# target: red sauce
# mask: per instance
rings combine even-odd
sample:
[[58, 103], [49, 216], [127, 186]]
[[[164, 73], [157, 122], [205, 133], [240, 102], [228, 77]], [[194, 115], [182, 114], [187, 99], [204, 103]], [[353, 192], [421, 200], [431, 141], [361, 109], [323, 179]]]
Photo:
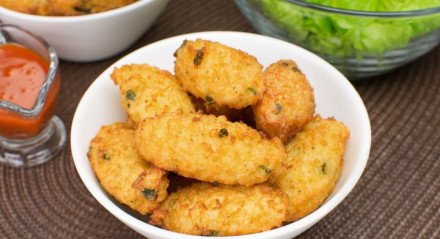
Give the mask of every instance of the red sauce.
[[[5, 44], [0, 46], [0, 99], [11, 102], [28, 109], [32, 109], [35, 104], [41, 88], [46, 78], [49, 66], [49, 63], [42, 57], [31, 50], [16, 44]], [[8, 110], [0, 109], [0, 135], [9, 138], [25, 138], [37, 135], [44, 126], [47, 121], [52, 115], [52, 111], [56, 96], [59, 89], [60, 81], [57, 73], [56, 78], [51, 87], [46, 98], [42, 111], [37, 116], [29, 118]]]

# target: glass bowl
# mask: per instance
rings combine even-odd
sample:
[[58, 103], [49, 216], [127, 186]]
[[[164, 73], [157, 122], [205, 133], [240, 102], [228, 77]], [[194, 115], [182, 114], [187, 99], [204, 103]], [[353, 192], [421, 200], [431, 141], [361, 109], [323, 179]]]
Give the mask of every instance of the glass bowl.
[[341, 71], [351, 80], [361, 79], [385, 73], [416, 59], [429, 51], [440, 43], [440, 6], [426, 9], [421, 9], [410, 11], [388, 12], [379, 12], [357, 11], [330, 7], [299, 0], [235, 0], [236, 4], [255, 29], [262, 34], [286, 40], [301, 46], [319, 55], [328, 61]]

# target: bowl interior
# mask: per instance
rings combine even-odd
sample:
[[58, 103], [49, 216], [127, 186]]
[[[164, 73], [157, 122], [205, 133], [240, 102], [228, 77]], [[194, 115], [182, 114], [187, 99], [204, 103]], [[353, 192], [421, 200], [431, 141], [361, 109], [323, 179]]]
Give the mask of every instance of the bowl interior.
[[[74, 162], [78, 172], [85, 185], [91, 193], [103, 206], [124, 223], [143, 235], [153, 238], [204, 238], [175, 233], [152, 226], [127, 213], [116, 204], [112, 200], [101, 187], [90, 166], [87, 156], [90, 141], [98, 131], [101, 126], [126, 119], [125, 113], [120, 105], [119, 91], [110, 79], [110, 75], [114, 68], [125, 64], [138, 63], [146, 63], [173, 72], [174, 60], [173, 53], [181, 44], [183, 40], [200, 38], [217, 41], [245, 51], [255, 56], [264, 67], [280, 59], [293, 59], [308, 78], [315, 92], [316, 112], [324, 117], [334, 117], [347, 125], [351, 132], [344, 158], [344, 163], [341, 177], [334, 191], [318, 210], [300, 220], [277, 229], [258, 234], [262, 238], [283, 238], [297, 235], [314, 224], [336, 207], [352, 189], [361, 175], [368, 159], [371, 140], [370, 122], [364, 104], [356, 91], [346, 78], [332, 66], [314, 54], [292, 44], [272, 38], [255, 34], [234, 32], [205, 32], [179, 36], [163, 40], [146, 46], [128, 55], [115, 63], [102, 73], [87, 90], [78, 106], [73, 120], [71, 132], [71, 146]], [[254, 234], [227, 238], [255, 238]]]

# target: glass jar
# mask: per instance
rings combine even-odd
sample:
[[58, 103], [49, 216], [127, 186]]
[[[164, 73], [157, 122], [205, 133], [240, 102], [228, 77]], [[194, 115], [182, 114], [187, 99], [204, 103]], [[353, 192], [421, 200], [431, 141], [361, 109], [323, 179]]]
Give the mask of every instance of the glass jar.
[[[64, 145], [66, 140], [66, 132], [63, 122], [52, 113], [60, 87], [60, 77], [58, 71], [58, 58], [55, 51], [41, 38], [16, 26], [0, 24], [0, 49], [4, 50], [0, 56], [0, 103], [0, 162], [10, 166], [21, 167], [28, 167], [41, 164], [56, 156]], [[32, 60], [32, 64], [41, 59], [43, 72], [41, 83], [31, 80], [37, 74], [29, 73], [35, 68], [34, 64], [24, 69], [21, 56], [26, 53], [38, 60]], [[30, 106], [22, 104], [18, 98], [26, 98], [33, 97]], [[18, 55], [7, 58], [11, 53], [15, 48]], [[11, 97], [12, 91], [17, 92], [17, 89], [21, 93]], [[7, 77], [16, 73], [15, 78], [12, 80]], [[29, 97], [30, 91], [34, 91], [33, 95]], [[14, 66], [13, 62], [17, 62]]]

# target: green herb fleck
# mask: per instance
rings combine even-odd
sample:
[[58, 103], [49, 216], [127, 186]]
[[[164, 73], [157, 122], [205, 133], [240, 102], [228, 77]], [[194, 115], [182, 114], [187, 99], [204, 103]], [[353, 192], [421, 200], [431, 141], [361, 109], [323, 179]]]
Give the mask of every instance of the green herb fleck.
[[221, 130], [220, 128], [219, 134], [218, 132], [219, 137], [223, 137], [228, 136], [228, 130], [224, 128], [222, 128]]
[[203, 47], [202, 49], [196, 50], [196, 54], [193, 60], [194, 65], [198, 66], [199, 65], [201, 64], [204, 56], [205, 50]]
[[91, 10], [82, 6], [74, 6], [73, 10], [74, 9], [77, 13], [78, 12], [82, 13], [87, 14], [91, 13]]
[[108, 161], [109, 160], [111, 159], [109, 155], [105, 153], [103, 156], [103, 159]]
[[126, 99], [129, 100], [134, 100], [136, 97], [136, 92], [135, 94], [134, 90], [130, 89], [126, 92]]
[[153, 189], [149, 189], [145, 188], [144, 189], [142, 192], [143, 195], [149, 200], [156, 200], [158, 196], [157, 192]]
[[276, 103], [276, 109], [275, 114], [279, 114], [282, 110], [282, 105], [280, 103]]
[[294, 66], [294, 67], [291, 68], [292, 71], [296, 73], [301, 73], [301, 72], [298, 68]]
[[321, 166], [321, 171], [324, 173], [322, 174], [327, 174], [327, 164], [325, 163], [324, 162]]
[[205, 99], [208, 103], [208, 105], [211, 105], [215, 103], [214, 99], [210, 96], [206, 96]]
[[261, 165], [258, 167], [262, 169], [267, 173], [265, 174], [269, 174], [271, 171], [272, 170], [263, 165]]
[[250, 87], [247, 89], [255, 95], [257, 95], [257, 93], [255, 89], [251, 87]]
[[185, 41], [184, 39], [180, 47], [174, 52], [173, 56], [176, 57], [177, 57], [177, 54], [178, 50], [185, 46], [185, 45], [187, 42], [186, 38]]
[[214, 230], [210, 230], [209, 232], [209, 236], [214, 237], [219, 235], [219, 232]]

